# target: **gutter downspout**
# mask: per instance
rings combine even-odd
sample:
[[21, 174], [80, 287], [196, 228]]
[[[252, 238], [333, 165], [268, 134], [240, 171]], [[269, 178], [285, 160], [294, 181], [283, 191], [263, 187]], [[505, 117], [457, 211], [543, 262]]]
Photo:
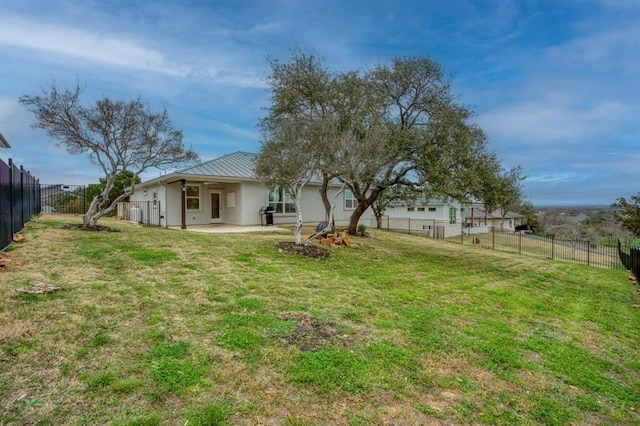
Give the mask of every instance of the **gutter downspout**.
[[185, 178], [180, 180], [181, 184], [181, 229], [184, 229], [183, 230], [187, 228], [186, 223], [186, 182]]

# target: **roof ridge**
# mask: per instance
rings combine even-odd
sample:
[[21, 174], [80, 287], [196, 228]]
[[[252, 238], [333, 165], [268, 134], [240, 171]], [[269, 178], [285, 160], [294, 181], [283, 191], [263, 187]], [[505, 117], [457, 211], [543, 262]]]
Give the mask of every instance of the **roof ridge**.
[[190, 166], [174, 172], [175, 173], [183, 173], [186, 171], [194, 168], [203, 166], [211, 163], [215, 161], [218, 161], [224, 158], [229, 157], [236, 154], [247, 154], [255, 157], [257, 154], [245, 151], [238, 150], [230, 153], [219, 156], [203, 162], [201, 162], [195, 165]]

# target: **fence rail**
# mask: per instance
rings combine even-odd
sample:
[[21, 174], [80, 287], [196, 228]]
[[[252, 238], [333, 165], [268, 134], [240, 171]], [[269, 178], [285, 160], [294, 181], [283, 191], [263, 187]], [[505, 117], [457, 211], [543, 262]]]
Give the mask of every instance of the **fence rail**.
[[632, 246], [628, 248], [629, 253], [627, 254], [624, 249], [620, 241], [618, 241], [618, 252], [620, 260], [624, 267], [632, 273], [638, 282], [640, 279], [640, 247]]
[[161, 214], [160, 201], [156, 200], [152, 201], [141, 201], [119, 202], [117, 206], [117, 217], [122, 220], [130, 221], [142, 224], [146, 226], [154, 226], [161, 227], [166, 226], [166, 222], [162, 214]]
[[[380, 224], [381, 228], [389, 231], [424, 236], [436, 239], [444, 239], [455, 235], [459, 235], [460, 231], [460, 224], [451, 224], [441, 220], [424, 218], [395, 217], [383, 215]], [[370, 226], [377, 227], [376, 219], [372, 217]]]
[[50, 184], [41, 184], [41, 197], [42, 213], [48, 213], [71, 214], [84, 214], [87, 210], [89, 200], [86, 199], [86, 187], [82, 185]]
[[21, 231], [26, 223], [30, 220], [32, 216], [39, 214], [41, 210], [40, 187], [39, 181], [21, 166], [16, 166], [10, 158], [8, 165], [0, 159], [0, 251], [3, 250], [11, 244], [14, 234]]
[[488, 248], [504, 251], [508, 251], [530, 256], [545, 258], [603, 268], [621, 270], [626, 268], [620, 260], [618, 249], [615, 245], [608, 245], [585, 240], [573, 240], [552, 238], [521, 232], [506, 232], [493, 228], [489, 228], [485, 233], [464, 233], [458, 237], [462, 244], [473, 244]]

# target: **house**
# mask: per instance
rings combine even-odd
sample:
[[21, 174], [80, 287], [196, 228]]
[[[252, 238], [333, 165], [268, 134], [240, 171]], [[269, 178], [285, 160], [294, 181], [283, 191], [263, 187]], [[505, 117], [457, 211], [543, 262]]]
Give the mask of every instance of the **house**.
[[[413, 233], [423, 233], [427, 236], [435, 238], [447, 238], [453, 236], [460, 235], [462, 231], [462, 207], [460, 202], [455, 200], [425, 199], [421, 199], [411, 202], [398, 202], [388, 206], [384, 213], [382, 228]], [[370, 225], [375, 226], [375, 217]]]
[[[273, 221], [274, 225], [295, 223], [296, 215], [293, 201], [290, 195], [281, 188], [268, 188], [256, 178], [254, 171], [254, 162], [257, 154], [237, 151], [191, 167], [140, 183], [131, 194], [129, 203], [121, 203], [118, 214], [134, 220], [160, 226], [179, 226], [183, 229], [193, 225], [203, 225], [219, 223], [238, 225], [258, 225], [266, 223], [265, 218], [262, 214], [263, 208], [269, 206], [273, 208]], [[314, 225], [326, 219], [326, 213], [319, 192], [320, 182], [312, 182], [303, 189], [302, 201], [302, 213], [305, 223]], [[329, 200], [335, 200], [334, 216], [336, 225], [346, 225], [358, 202], [347, 189], [336, 198], [340, 188], [337, 184], [328, 188]], [[362, 219], [368, 223], [370, 212], [366, 211]]]
[[495, 211], [487, 212], [483, 206], [475, 204], [465, 208], [463, 212], [466, 232], [471, 233], [482, 233], [486, 232], [491, 228], [502, 231], [509, 232], [514, 232], [516, 227], [522, 224], [524, 216], [518, 213], [508, 211], [503, 215], [501, 211]]
[[0, 148], [10, 148], [10, 144], [8, 142], [2, 134], [1, 132], [0, 135]]

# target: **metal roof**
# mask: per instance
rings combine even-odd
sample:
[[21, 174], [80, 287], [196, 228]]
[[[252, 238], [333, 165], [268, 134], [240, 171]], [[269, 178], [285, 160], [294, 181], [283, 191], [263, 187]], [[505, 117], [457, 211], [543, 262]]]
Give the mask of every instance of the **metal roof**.
[[2, 134], [0, 132], [0, 147], [3, 148], [10, 148], [10, 146], [8, 142]]
[[[471, 208], [466, 208], [464, 212], [464, 217], [469, 219], [473, 216], [475, 218], [480, 219], [485, 217], [485, 210], [480, 207], [473, 207], [473, 214]], [[486, 217], [490, 219], [502, 219], [502, 215], [500, 211], [495, 210], [486, 214]], [[511, 211], [505, 212], [505, 218], [516, 219], [525, 217], [523, 215]]]
[[175, 172], [175, 174], [184, 175], [212, 176], [219, 177], [241, 178], [248, 179], [256, 179], [254, 162], [257, 154], [238, 151], [211, 160], [189, 168]]

